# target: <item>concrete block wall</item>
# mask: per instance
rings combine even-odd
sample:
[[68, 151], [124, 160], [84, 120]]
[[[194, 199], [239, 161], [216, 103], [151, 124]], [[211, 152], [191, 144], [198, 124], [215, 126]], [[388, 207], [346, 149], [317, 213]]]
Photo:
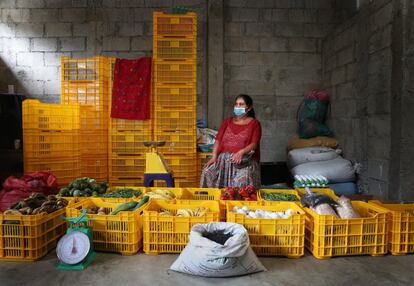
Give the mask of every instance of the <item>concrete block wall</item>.
[[323, 66], [323, 85], [330, 93], [332, 97], [331, 104], [332, 109], [328, 123], [334, 132], [344, 152], [345, 157], [355, 162], [362, 163], [362, 172], [360, 176], [360, 185], [364, 191], [387, 197], [390, 191], [389, 174], [391, 155], [391, 86], [393, 55], [392, 51], [393, 1], [366, 1], [360, 8], [359, 13], [351, 19], [338, 26], [324, 41], [322, 50]]
[[333, 2], [325, 0], [317, 1], [236, 1], [226, 0], [224, 4], [224, 86], [225, 116], [230, 116], [236, 95], [243, 93], [252, 95], [257, 116], [262, 124], [263, 134], [261, 150], [262, 162], [286, 161], [286, 147], [289, 139], [296, 131], [296, 111], [306, 92], [313, 88], [320, 87], [322, 79], [321, 48], [322, 40], [333, 28], [337, 20]]
[[198, 13], [198, 86], [199, 114], [205, 113], [201, 107], [206, 100], [206, 1], [200, 0], [189, 1], [183, 0], [119, 0], [115, 1], [107, 0], [67, 0], [6, 0], [0, 2], [0, 71], [1, 75], [0, 84], [0, 92], [7, 92], [9, 83], [15, 85], [15, 91], [48, 102], [60, 102], [60, 56], [68, 56], [77, 58], [98, 55], [114, 56], [122, 58], [134, 58], [152, 55], [152, 16], [154, 10], [164, 10], [172, 6], [186, 6]]

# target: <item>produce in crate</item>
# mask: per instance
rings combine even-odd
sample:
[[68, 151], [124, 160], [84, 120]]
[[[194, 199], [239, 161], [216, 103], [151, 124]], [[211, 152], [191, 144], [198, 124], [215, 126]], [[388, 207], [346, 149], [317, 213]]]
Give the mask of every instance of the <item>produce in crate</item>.
[[63, 188], [59, 191], [58, 195], [62, 197], [82, 197], [97, 196], [105, 193], [108, 187], [108, 183], [104, 182], [100, 183], [96, 182], [96, 180], [88, 177], [81, 177], [83, 178], [78, 178], [71, 182], [67, 187]]
[[68, 201], [62, 198], [58, 198], [53, 195], [46, 196], [41, 193], [32, 193], [29, 197], [21, 200], [13, 205], [9, 209], [4, 212], [4, 215], [27, 215], [48, 214], [63, 208], [67, 206]]
[[347, 197], [342, 196], [336, 201], [326, 195], [315, 192], [311, 192], [309, 188], [305, 188], [305, 193], [301, 199], [302, 206], [311, 208], [312, 210], [321, 215], [332, 215], [338, 218], [344, 219], [355, 218], [360, 218], [360, 216], [355, 210], [352, 205], [351, 201]]
[[264, 200], [269, 201], [298, 201], [298, 199], [296, 196], [296, 195], [284, 193], [275, 193], [261, 192], [261, 196]]
[[[175, 215], [175, 216], [180, 217], [200, 217], [204, 215], [205, 213], [209, 212], [209, 209], [207, 208], [201, 207], [199, 208], [194, 209], [186, 208], [178, 209]], [[174, 212], [173, 214], [171, 211], [164, 209], [160, 209], [160, 216], [174, 216]]]
[[356, 212], [352, 206], [351, 200], [345, 197], [346, 196], [341, 196], [337, 201], [339, 205], [336, 209], [336, 210], [338, 214], [341, 218], [360, 218], [360, 215]]
[[130, 202], [124, 203], [119, 205], [110, 212], [106, 209], [104, 207], [100, 207], [94, 206], [95, 205], [90, 206], [86, 209], [88, 214], [109, 215], [115, 215], [122, 211], [133, 211], [138, 209], [144, 205], [149, 201], [149, 197], [148, 196], [144, 196], [139, 202]]
[[334, 210], [338, 205], [338, 203], [333, 200], [333, 199], [326, 195], [315, 192], [311, 192], [309, 188], [307, 186], [305, 189], [305, 193], [301, 198], [301, 202], [304, 207], [313, 207], [313, 208], [320, 204], [327, 204], [331, 206]]
[[222, 192], [220, 199], [223, 200], [238, 200], [253, 201], [257, 201], [257, 192], [254, 186], [250, 185], [246, 185], [248, 186], [238, 187], [226, 187]]
[[288, 218], [293, 214], [297, 214], [297, 212], [290, 208], [285, 211], [276, 212], [257, 209], [254, 211], [252, 210], [247, 206], [240, 207], [236, 206], [233, 209], [233, 213], [240, 214], [242, 214], [249, 218], [256, 218], [273, 219], [284, 218]]
[[153, 199], [158, 200], [171, 200], [176, 198], [175, 194], [172, 191], [164, 189], [158, 189], [147, 193], [145, 193], [145, 196], [148, 196], [151, 201]]
[[114, 190], [110, 192], [109, 192], [99, 195], [99, 197], [108, 198], [135, 198], [139, 197], [142, 193], [140, 190], [128, 188], [118, 188]]

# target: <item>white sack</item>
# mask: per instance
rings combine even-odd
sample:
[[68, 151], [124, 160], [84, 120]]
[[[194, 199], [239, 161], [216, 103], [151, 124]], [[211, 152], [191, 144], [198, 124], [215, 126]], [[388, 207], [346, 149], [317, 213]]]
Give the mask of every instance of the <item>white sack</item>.
[[310, 162], [325, 161], [334, 159], [339, 157], [341, 150], [337, 149], [336, 150], [328, 147], [319, 146], [317, 147], [311, 147], [296, 149], [289, 151], [287, 159], [287, 164], [290, 169], [301, 164]]
[[[205, 224], [200, 224], [194, 225], [190, 233], [189, 242], [175, 262], [172, 265], [170, 269], [176, 271], [188, 274], [209, 277], [227, 277], [244, 275], [267, 270], [262, 264], [251, 249], [248, 234], [245, 228], [241, 225], [235, 223], [215, 222]], [[222, 231], [226, 234], [232, 234], [232, 236], [222, 245], [202, 236], [203, 234], [220, 232]]]
[[342, 158], [338, 158], [326, 161], [312, 162], [302, 164], [295, 167], [291, 170], [292, 176], [299, 175], [321, 175], [326, 177], [330, 183], [352, 182], [355, 181], [355, 169], [351, 162]]

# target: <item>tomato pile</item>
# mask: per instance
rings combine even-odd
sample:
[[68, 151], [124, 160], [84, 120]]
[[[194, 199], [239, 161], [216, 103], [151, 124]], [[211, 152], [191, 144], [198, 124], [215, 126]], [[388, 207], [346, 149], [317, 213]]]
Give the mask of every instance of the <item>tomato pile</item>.
[[223, 200], [234, 200], [253, 201], [257, 201], [257, 192], [254, 186], [250, 185], [246, 185], [248, 186], [238, 187], [226, 187], [222, 192], [220, 199]]

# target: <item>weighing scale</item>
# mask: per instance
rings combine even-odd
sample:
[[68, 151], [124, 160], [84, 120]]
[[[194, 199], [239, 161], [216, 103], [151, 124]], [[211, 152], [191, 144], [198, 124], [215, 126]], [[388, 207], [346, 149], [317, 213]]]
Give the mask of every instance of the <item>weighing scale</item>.
[[93, 239], [92, 228], [87, 225], [87, 222], [91, 220], [91, 218], [87, 218], [87, 210], [83, 209], [82, 213], [79, 217], [73, 218], [62, 217], [71, 224], [66, 233], [59, 241], [56, 250], [58, 258], [60, 261], [57, 267], [60, 270], [84, 270], [92, 261], [96, 255], [93, 249]]

